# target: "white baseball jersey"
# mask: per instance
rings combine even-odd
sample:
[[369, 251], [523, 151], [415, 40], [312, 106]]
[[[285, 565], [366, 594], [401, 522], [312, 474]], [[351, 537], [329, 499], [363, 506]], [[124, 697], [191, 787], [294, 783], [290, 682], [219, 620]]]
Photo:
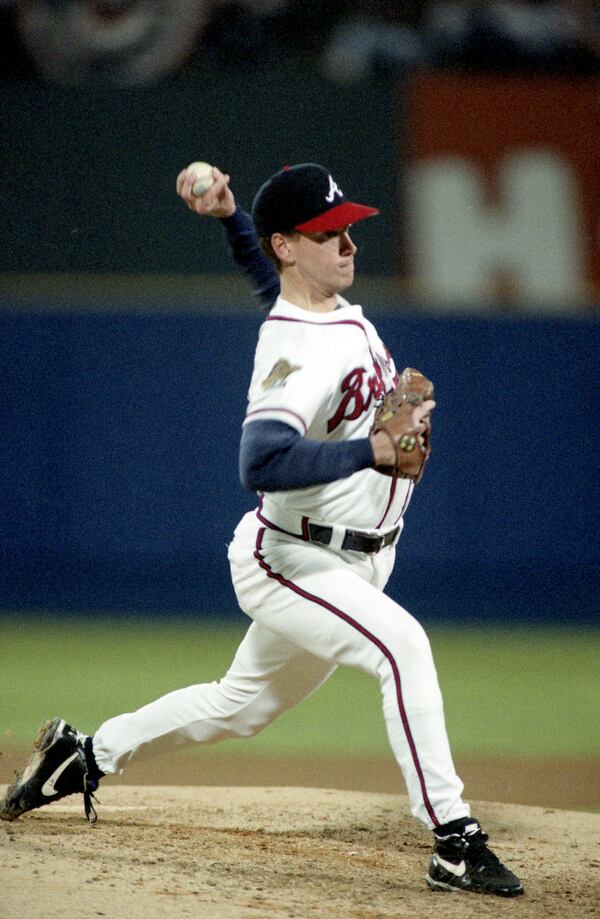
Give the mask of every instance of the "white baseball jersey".
[[[260, 331], [249, 395], [245, 425], [256, 419], [281, 421], [293, 427], [302, 435], [316, 441], [344, 441], [368, 437], [376, 407], [386, 392], [393, 388], [397, 379], [395, 364], [372, 324], [364, 317], [361, 306], [351, 304], [339, 296], [339, 307], [333, 312], [321, 313], [309, 312], [279, 297]], [[278, 491], [265, 496], [265, 508], [298, 513], [329, 524], [338, 523], [353, 529], [384, 532], [400, 525], [414, 486], [409, 480], [386, 477], [372, 469], [365, 469], [331, 483], [287, 491]]]

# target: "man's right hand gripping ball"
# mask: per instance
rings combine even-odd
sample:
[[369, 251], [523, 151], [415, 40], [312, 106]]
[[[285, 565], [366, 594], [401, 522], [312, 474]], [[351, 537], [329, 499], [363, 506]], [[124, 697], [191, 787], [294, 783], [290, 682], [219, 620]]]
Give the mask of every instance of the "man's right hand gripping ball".
[[412, 368], [405, 368], [400, 377], [396, 388], [388, 393], [376, 412], [373, 425], [370, 432], [371, 436], [382, 433], [389, 439], [386, 461], [378, 461], [379, 450], [376, 454], [376, 470], [385, 475], [412, 479], [416, 484], [421, 479], [431, 451], [431, 412], [435, 406], [433, 399], [434, 390], [433, 385], [421, 372]]

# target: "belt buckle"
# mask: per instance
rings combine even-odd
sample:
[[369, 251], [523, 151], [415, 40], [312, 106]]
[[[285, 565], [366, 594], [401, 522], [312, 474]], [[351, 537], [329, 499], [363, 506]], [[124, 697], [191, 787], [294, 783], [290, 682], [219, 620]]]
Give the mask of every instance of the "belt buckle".
[[397, 526], [387, 534], [384, 538], [384, 543], [386, 547], [394, 543], [399, 531], [399, 527]]
[[396, 537], [398, 531], [398, 527], [386, 534], [381, 535], [377, 537], [378, 543], [378, 548], [374, 551], [379, 552], [383, 548], [391, 545]]
[[383, 547], [385, 538], [382, 534], [378, 536], [373, 538], [375, 541], [374, 553], [378, 553]]

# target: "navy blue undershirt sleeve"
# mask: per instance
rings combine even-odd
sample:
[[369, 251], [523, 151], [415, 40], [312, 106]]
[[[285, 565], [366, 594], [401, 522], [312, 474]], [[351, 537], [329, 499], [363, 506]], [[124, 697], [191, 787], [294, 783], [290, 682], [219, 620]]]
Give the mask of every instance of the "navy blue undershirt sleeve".
[[238, 206], [234, 214], [229, 217], [221, 219], [233, 257], [237, 265], [253, 284], [255, 296], [270, 309], [280, 293], [280, 281], [278, 273], [274, 265], [264, 254], [261, 249], [252, 219], [243, 209]]
[[347, 477], [358, 471], [374, 466], [374, 456], [369, 438], [338, 442], [319, 442], [303, 437], [292, 427], [282, 422], [270, 420], [256, 420], [243, 425], [239, 461], [241, 482], [251, 491], [270, 492], [303, 488], [323, 484]]

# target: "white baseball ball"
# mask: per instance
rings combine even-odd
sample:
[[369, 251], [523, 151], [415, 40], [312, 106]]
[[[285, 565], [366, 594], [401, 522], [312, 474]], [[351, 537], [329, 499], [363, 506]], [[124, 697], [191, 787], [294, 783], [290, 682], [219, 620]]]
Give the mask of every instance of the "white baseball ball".
[[196, 178], [192, 190], [194, 196], [199, 197], [203, 195], [214, 183], [214, 179], [212, 174], [213, 166], [206, 162], [193, 162], [188, 167], [189, 170], [193, 170], [196, 174]]

